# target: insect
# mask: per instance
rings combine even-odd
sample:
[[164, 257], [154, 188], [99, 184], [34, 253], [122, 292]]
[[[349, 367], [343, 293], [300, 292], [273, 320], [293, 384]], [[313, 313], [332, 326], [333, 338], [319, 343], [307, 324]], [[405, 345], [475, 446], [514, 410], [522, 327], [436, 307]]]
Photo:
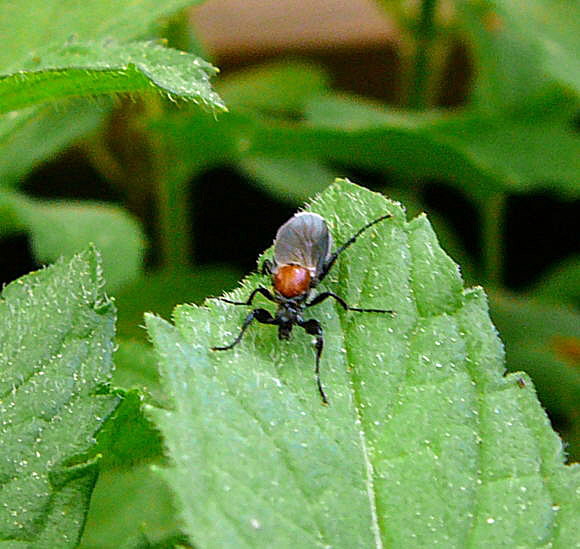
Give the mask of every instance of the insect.
[[382, 313], [395, 314], [390, 310], [352, 307], [346, 303], [344, 299], [332, 292], [326, 291], [313, 296], [313, 291], [328, 274], [339, 256], [360, 237], [362, 233], [374, 225], [392, 216], [386, 214], [366, 224], [332, 253], [332, 240], [325, 219], [316, 213], [301, 212], [295, 215], [278, 229], [274, 242], [274, 261], [265, 260], [261, 268], [262, 274], [271, 276], [273, 291], [261, 286], [253, 290], [246, 301], [234, 301], [224, 298], [217, 298], [222, 301], [234, 305], [251, 305], [258, 294], [278, 305], [275, 315], [263, 308], [255, 308], [246, 316], [238, 336], [229, 345], [212, 347], [213, 351], [223, 351], [231, 349], [241, 341], [244, 334], [253, 321], [278, 327], [278, 336], [280, 340], [289, 340], [294, 326], [302, 328], [308, 334], [315, 336], [314, 344], [316, 353], [315, 372], [318, 391], [325, 405], [329, 402], [320, 378], [320, 362], [324, 344], [323, 330], [319, 321], [312, 318], [306, 320], [303, 316], [304, 310], [319, 304], [329, 298], [334, 299], [344, 310], [366, 313]]

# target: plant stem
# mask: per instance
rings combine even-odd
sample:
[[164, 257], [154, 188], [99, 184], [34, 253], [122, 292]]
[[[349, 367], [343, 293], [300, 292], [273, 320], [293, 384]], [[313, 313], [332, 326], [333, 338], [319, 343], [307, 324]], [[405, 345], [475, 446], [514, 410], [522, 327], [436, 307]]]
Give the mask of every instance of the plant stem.
[[191, 222], [189, 213], [188, 186], [188, 181], [171, 175], [171, 170], [165, 170], [164, 174], [158, 179], [158, 203], [159, 231], [161, 251], [161, 263], [165, 270], [178, 271], [190, 265], [190, 249], [189, 240], [191, 229]]
[[[189, 268], [193, 262], [191, 243], [192, 239], [193, 224], [190, 213], [190, 201], [191, 197], [190, 182], [192, 176], [191, 169], [183, 167], [179, 158], [175, 158], [175, 152], [170, 144], [163, 143], [158, 139], [151, 139], [152, 151], [157, 169], [157, 178], [158, 222], [161, 266], [167, 271], [179, 271]], [[175, 48], [207, 57], [201, 45], [196, 39], [189, 18], [189, 10], [184, 9], [168, 21], [165, 30], [169, 46]]]
[[421, 6], [421, 11], [419, 23], [417, 28], [416, 39], [417, 46], [414, 64], [414, 71], [409, 98], [409, 107], [420, 110], [424, 110], [427, 106], [429, 67], [429, 59], [432, 45], [435, 35], [435, 25], [434, 18], [436, 7], [436, 0], [423, 0]]
[[490, 286], [498, 287], [502, 286], [503, 276], [503, 225], [506, 203], [506, 194], [501, 192], [496, 192], [485, 199], [482, 203], [482, 237], [483, 259], [483, 269], [485, 280]]
[[[159, 242], [160, 250], [159, 255], [161, 268], [167, 271], [178, 271], [190, 266], [191, 262], [190, 238], [192, 225], [189, 213], [189, 180], [181, 174], [180, 165], [173, 157], [171, 148], [155, 135], [149, 133], [149, 146], [155, 181]], [[143, 99], [148, 120], [161, 116], [163, 108], [160, 98], [155, 96], [148, 96]]]

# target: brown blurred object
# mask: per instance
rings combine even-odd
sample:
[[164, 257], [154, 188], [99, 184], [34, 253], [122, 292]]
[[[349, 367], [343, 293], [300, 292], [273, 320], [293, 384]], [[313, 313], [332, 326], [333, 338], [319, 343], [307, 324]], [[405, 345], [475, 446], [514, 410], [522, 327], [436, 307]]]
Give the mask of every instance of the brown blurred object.
[[372, 46], [383, 45], [397, 40], [397, 32], [394, 24], [388, 21], [377, 5], [369, 0], [276, 0], [272, 2], [261, 0], [210, 0], [192, 10], [192, 17], [197, 33], [216, 57], [236, 57], [242, 52], [257, 54], [267, 51], [309, 50], [326, 48]]
[[[191, 11], [191, 20], [197, 35], [224, 75], [241, 68], [286, 57], [305, 57], [324, 66], [331, 76], [334, 88], [395, 104], [404, 105], [406, 100], [409, 71], [408, 66], [412, 63], [413, 47], [409, 36], [400, 30], [395, 20], [389, 17], [387, 1], [384, 11], [373, 0], [277, 0], [269, 2], [262, 0], [209, 0]], [[459, 44], [452, 42], [444, 54], [440, 49], [437, 62], [439, 75], [445, 82], [435, 82], [437, 88], [432, 101], [441, 106], [455, 106], [465, 103], [470, 75], [469, 63], [464, 48]]]

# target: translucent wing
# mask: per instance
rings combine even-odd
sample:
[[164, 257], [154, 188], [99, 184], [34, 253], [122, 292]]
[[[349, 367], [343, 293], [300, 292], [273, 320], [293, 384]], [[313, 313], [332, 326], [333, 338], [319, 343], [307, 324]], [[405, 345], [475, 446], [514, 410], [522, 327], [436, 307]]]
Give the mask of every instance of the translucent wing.
[[332, 239], [325, 221], [320, 215], [306, 212], [302, 212], [297, 214], [279, 228], [275, 241], [275, 261], [277, 265], [292, 264], [302, 265], [310, 270], [315, 277], [320, 273], [326, 260], [329, 257], [332, 245]]

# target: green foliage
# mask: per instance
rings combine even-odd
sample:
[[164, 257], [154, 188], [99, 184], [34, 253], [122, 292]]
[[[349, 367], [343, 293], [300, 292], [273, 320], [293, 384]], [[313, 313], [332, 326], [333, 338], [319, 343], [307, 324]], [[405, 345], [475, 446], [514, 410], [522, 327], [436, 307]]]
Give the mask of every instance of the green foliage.
[[[2, 26], [3, 47], [0, 52], [0, 74], [7, 75], [32, 67], [42, 60], [44, 52], [70, 47], [71, 36], [78, 41], [93, 41], [98, 49], [102, 49], [104, 40], [113, 38], [121, 43], [149, 34], [159, 18], [168, 16], [196, 2], [189, 0], [170, 0], [162, 2], [155, 0], [146, 0], [136, 3], [129, 0], [88, 0], [81, 4], [60, 0], [35, 0], [17, 6], [9, 0], [0, 0], [0, 19]], [[30, 113], [12, 113], [0, 119], [0, 141], [22, 139], [19, 132], [27, 130], [20, 117], [30, 118]], [[78, 130], [74, 135], [52, 132], [51, 138], [54, 142], [59, 134], [59, 142], [54, 143], [52, 149], [53, 153], [68, 144], [74, 136], [79, 136]], [[31, 150], [41, 147], [46, 138], [46, 132], [42, 132], [28, 145]], [[52, 117], [52, 110], [39, 114], [41, 123], [44, 116]], [[85, 95], [93, 96], [98, 90], [85, 89]], [[22, 94], [26, 87], [21, 84], [19, 89]], [[36, 93], [41, 93], [43, 88], [40, 84]], [[61, 84], [68, 85], [65, 78]], [[113, 60], [104, 59], [105, 63]]]
[[522, 100], [540, 96], [555, 85], [562, 85], [577, 94], [580, 90], [580, 67], [576, 53], [580, 47], [580, 24], [576, 15], [578, 6], [574, 0], [564, 0], [557, 2], [546, 0], [532, 0], [523, 4], [513, 0], [491, 0], [483, 2], [473, 1], [459, 3], [464, 24], [470, 35], [479, 70], [475, 94], [475, 101], [481, 109], [506, 108], [520, 108]]
[[[0, 4], [0, 18], [5, 46], [0, 54], [0, 113], [6, 113], [0, 120], [0, 187], [14, 186], [33, 166], [57, 152], [72, 140], [97, 127], [110, 109], [77, 103], [59, 113], [31, 108], [48, 102], [53, 103], [66, 98], [89, 98], [99, 95], [157, 90], [170, 97], [193, 101], [217, 110], [225, 108], [219, 97], [210, 87], [209, 79], [217, 70], [196, 56], [148, 42], [126, 42], [151, 31], [152, 23], [160, 16], [168, 15], [193, 2], [173, 1], [160, 3], [148, 1], [139, 3], [91, 1], [73, 6], [59, 0], [28, 3], [15, 9], [13, 3], [3, 0]], [[0, 231], [28, 230], [32, 233], [35, 256], [38, 262], [49, 261], [80, 250], [90, 242], [96, 243], [102, 251], [109, 288], [116, 290], [136, 277], [142, 268], [143, 233], [125, 213], [110, 207], [91, 205], [65, 205], [52, 202], [31, 204], [24, 196], [14, 194], [8, 198], [1, 196], [0, 216], [9, 222]]]
[[552, 268], [532, 289], [530, 293], [540, 297], [544, 300], [562, 304], [573, 304], [580, 310], [580, 255], [576, 255], [571, 257]]
[[33, 253], [40, 262], [56, 261], [60, 257], [70, 257], [88, 242], [92, 242], [100, 249], [102, 256], [102, 265], [107, 281], [107, 288], [112, 291], [116, 291], [134, 278], [141, 269], [144, 250], [144, 236], [140, 227], [123, 209], [111, 205], [85, 202], [57, 201], [32, 201], [17, 193], [0, 193], [0, 212], [6, 221], [2, 228], [7, 232], [28, 231], [31, 236]]
[[31, 59], [46, 47], [65, 44], [73, 36], [81, 40], [98, 40], [112, 37], [120, 41], [127, 41], [150, 34], [160, 18], [169, 16], [186, 7], [200, 2], [193, 0], [165, 0], [161, 2], [154, 0], [87, 0], [82, 3], [72, 2], [68, 0], [33, 0], [17, 6], [10, 0], [1, 0], [0, 5], [0, 19], [3, 23], [2, 31], [5, 43], [0, 53], [0, 66], [10, 69], [19, 66], [23, 59]]
[[[562, 112], [572, 113], [573, 103], [563, 97], [556, 100], [559, 110], [538, 120], [517, 116], [499, 118], [475, 112], [465, 112], [452, 116], [441, 114], [420, 117], [415, 113], [408, 113], [368, 104], [356, 98], [326, 96], [313, 98], [307, 105], [305, 125], [293, 125], [275, 120], [265, 120], [238, 113], [222, 116], [219, 128], [215, 128], [208, 116], [201, 114], [196, 117], [177, 116], [163, 122], [162, 130], [166, 136], [184, 147], [183, 156], [197, 162], [198, 155], [203, 151], [203, 160], [208, 166], [226, 159], [230, 164], [239, 160], [243, 168], [255, 166], [256, 158], [261, 160], [254, 169], [259, 180], [267, 180], [272, 193], [289, 197], [305, 195], [301, 178], [291, 181], [292, 188], [286, 189], [280, 184], [282, 167], [294, 163], [296, 171], [308, 164], [318, 171], [310, 178], [312, 191], [318, 188], [322, 166], [338, 163], [369, 169], [387, 170], [406, 178], [443, 178], [475, 197], [482, 199], [498, 191], [519, 193], [546, 187], [570, 197], [578, 197], [580, 192], [577, 175], [580, 170], [580, 141]], [[209, 141], [213, 135], [219, 143], [212, 143], [211, 148], [200, 151], [194, 136], [202, 135]]]
[[165, 93], [171, 97], [194, 101], [216, 109], [226, 109], [219, 97], [210, 87], [208, 79], [218, 71], [198, 57], [148, 42], [137, 42], [129, 44], [118, 44], [107, 42], [74, 42], [39, 54], [22, 69], [9, 74], [0, 75], [0, 113], [24, 108], [49, 101], [53, 101], [65, 98], [107, 94], [149, 91], [153, 88]]
[[555, 417], [567, 418], [564, 433], [569, 445], [567, 451], [574, 456], [580, 455], [580, 416], [577, 411], [580, 400], [580, 314], [571, 308], [543, 302], [536, 298], [526, 298], [494, 291], [491, 295], [491, 309], [492, 317], [506, 343], [507, 365], [511, 371], [526, 371], [533, 379], [543, 405], [547, 407]]
[[[198, 0], [34, 0], [23, 3], [0, 0], [0, 238], [27, 233], [35, 262], [57, 264], [6, 286], [0, 305], [0, 439], [0, 547], [75, 547], [87, 516], [82, 548], [263, 547], [573, 547], [579, 538], [579, 466], [565, 466], [562, 445], [551, 430], [534, 390], [564, 438], [571, 461], [580, 457], [579, 267], [574, 255], [543, 273], [529, 273], [535, 284], [517, 295], [505, 290], [502, 252], [508, 197], [542, 191], [567, 202], [579, 198], [580, 146], [577, 129], [580, 80], [577, 4], [572, 0], [472, 0], [456, 2], [452, 16], [435, 1], [381, 3], [400, 28], [400, 75], [379, 75], [386, 87], [400, 81], [402, 98], [396, 107], [338, 91], [324, 67], [302, 59], [278, 60], [215, 78], [215, 92], [208, 82], [218, 71], [200, 57], [203, 47], [182, 10]], [[322, 408], [313, 377], [314, 356], [309, 337], [298, 331], [290, 342], [280, 342], [269, 326], [252, 326], [237, 349], [213, 354], [208, 348], [233, 339], [248, 310], [209, 300], [203, 309], [190, 305], [235, 286], [240, 267], [199, 264], [193, 252], [202, 237], [192, 233], [196, 178], [212, 168], [230, 166], [275, 201], [298, 206], [324, 190], [309, 206], [327, 217], [335, 240], [341, 242], [365, 221], [389, 209], [395, 217], [375, 227], [341, 257], [325, 284], [351, 303], [396, 309], [396, 317], [347, 313], [326, 302], [311, 311], [327, 330], [322, 375], [332, 405]], [[75, 143], [117, 203], [29, 198], [27, 176]], [[481, 259], [467, 252], [460, 233], [438, 212], [421, 215], [432, 180], [448, 183], [472, 204], [481, 223]], [[437, 109], [437, 83], [445, 85], [446, 54], [457, 41], [467, 45], [473, 73], [467, 103], [456, 109]], [[408, 218], [398, 204], [343, 182], [326, 189], [336, 174], [369, 172], [376, 187], [414, 211]], [[491, 323], [482, 289], [465, 289], [458, 268], [442, 248], [461, 264], [464, 280], [485, 284], [507, 357]], [[103, 293], [103, 276], [119, 310], [114, 374], [111, 369], [113, 306]], [[251, 274], [232, 295], [243, 297], [265, 278]], [[101, 251], [101, 264], [91, 250], [77, 255], [91, 241]], [[103, 196], [95, 190], [77, 187], [80, 196]], [[47, 176], [41, 196], [54, 196]], [[221, 216], [236, 232], [238, 219]]]
[[305, 200], [315, 192], [321, 192], [332, 180], [332, 171], [316, 159], [299, 159], [277, 158], [265, 156], [248, 156], [240, 159], [239, 168], [251, 178], [258, 186], [271, 194], [281, 201], [298, 204]]
[[[396, 317], [346, 313], [330, 302], [310, 311], [322, 319], [327, 333], [322, 376], [332, 404], [322, 408], [312, 377], [314, 355], [308, 339], [298, 333], [290, 343], [281, 343], [269, 327], [253, 327], [238, 348], [217, 354], [209, 348], [232, 339], [247, 311], [214, 301], [204, 308], [181, 306], [175, 312], [175, 327], [152, 315], [146, 320], [161, 361], [161, 380], [172, 407], [151, 412], [164, 436], [172, 463], [163, 474], [174, 491], [184, 527], [196, 547], [316, 547], [334, 544], [339, 547], [538, 546], [569, 547], [578, 534], [575, 516], [580, 468], [564, 466], [561, 443], [551, 429], [530, 385], [520, 387], [517, 376], [504, 376], [503, 349], [489, 318], [482, 290], [464, 290], [457, 266], [443, 253], [425, 217], [407, 221], [398, 205], [342, 181], [314, 201], [310, 208], [330, 220], [336, 242], [343, 242], [359, 225], [388, 211], [395, 216], [374, 229], [343, 255], [324, 289], [335, 291], [357, 306], [389, 307], [397, 311]], [[240, 300], [262, 281], [254, 275], [232, 297]]]
[[291, 62], [265, 67], [240, 76], [236, 75], [224, 80], [219, 87], [219, 91], [234, 112], [220, 115], [219, 124], [210, 113], [173, 113], [154, 120], [151, 125], [156, 136], [169, 146], [171, 158], [178, 162], [184, 177], [189, 177], [212, 167], [225, 164], [236, 166], [239, 170], [249, 175], [256, 185], [280, 199], [298, 205], [314, 193], [322, 190], [333, 179], [332, 170], [322, 162], [301, 149], [309, 143], [305, 141], [294, 151], [295, 142], [282, 144], [281, 153], [273, 143], [261, 148], [255, 146], [254, 141], [270, 128], [270, 116], [287, 128], [285, 117], [298, 115], [303, 112], [309, 100], [327, 90], [325, 74], [318, 66]]
[[[170, 491], [158, 473], [146, 464], [123, 470], [111, 470], [101, 473], [95, 488], [84, 534], [80, 548], [85, 549], [116, 549], [123, 548], [132, 549], [157, 547], [171, 549], [187, 542], [183, 535], [175, 536], [178, 525]], [[156, 545], [166, 539], [173, 541], [165, 545]]]
[[65, 145], [96, 130], [103, 121], [103, 116], [110, 112], [110, 107], [104, 102], [99, 105], [88, 105], [80, 101], [72, 101], [57, 111], [51, 108], [39, 109], [27, 109], [11, 116], [0, 117], [0, 187], [9, 188], [16, 187], [19, 181], [28, 174], [30, 170], [51, 157]]
[[0, 302], [0, 388], [2, 392], [0, 434], [2, 441], [0, 508], [0, 543], [7, 547], [75, 547], [81, 532], [97, 471], [92, 448], [94, 434], [117, 406], [118, 398], [104, 389], [111, 375], [115, 312], [112, 304], [102, 293], [103, 282], [98, 257], [93, 249], [22, 278], [4, 288]]
[[301, 113], [308, 99], [329, 89], [329, 79], [325, 72], [316, 65], [295, 61], [297, 62], [274, 63], [247, 70], [224, 79], [219, 85], [219, 91], [228, 105], [233, 108], [261, 112], [266, 115], [294, 114]]
[[199, 268], [195, 270], [149, 273], [137, 279], [118, 294], [117, 303], [119, 310], [119, 321], [118, 330], [120, 335], [126, 338], [144, 339], [146, 334], [143, 328], [143, 316], [145, 312], [155, 311], [166, 317], [170, 317], [175, 306], [185, 302], [201, 302], [206, 296], [219, 294], [222, 289], [234, 287], [241, 273], [229, 268], [212, 266], [208, 268]]

